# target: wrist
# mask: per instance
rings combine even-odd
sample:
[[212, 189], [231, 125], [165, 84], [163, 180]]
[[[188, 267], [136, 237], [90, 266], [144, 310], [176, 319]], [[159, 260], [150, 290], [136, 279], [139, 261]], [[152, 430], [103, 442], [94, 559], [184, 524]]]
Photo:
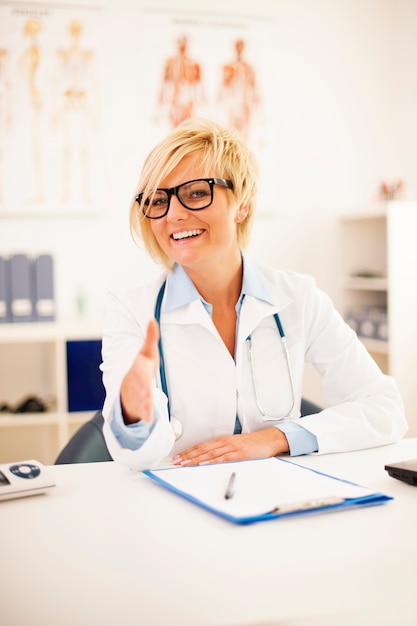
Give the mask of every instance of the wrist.
[[122, 398], [120, 398], [121, 412], [123, 420], [125, 425], [130, 425], [138, 422], [142, 420], [140, 417], [133, 416], [126, 408], [125, 404], [123, 402]]
[[276, 456], [284, 454], [288, 454], [290, 452], [290, 448], [289, 443], [285, 434], [285, 433], [274, 426], [267, 430], [271, 430], [271, 441], [273, 448], [273, 452], [271, 456]]

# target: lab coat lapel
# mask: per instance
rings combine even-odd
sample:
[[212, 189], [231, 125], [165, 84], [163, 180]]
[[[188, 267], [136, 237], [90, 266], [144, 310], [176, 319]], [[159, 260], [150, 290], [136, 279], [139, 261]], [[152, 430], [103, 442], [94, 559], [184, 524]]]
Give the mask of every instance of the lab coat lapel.
[[214, 332], [215, 327], [208, 313], [200, 300], [193, 300], [192, 302], [167, 312], [162, 312], [161, 321], [162, 325], [200, 325], [206, 328], [212, 332]]
[[238, 336], [238, 343], [242, 344], [250, 334], [252, 334], [254, 330], [264, 318], [271, 316], [277, 311], [277, 307], [274, 305], [250, 296], [246, 296], [243, 301], [240, 317]]
[[265, 318], [272, 317], [275, 313], [279, 313], [291, 303], [291, 299], [285, 295], [279, 294], [271, 294], [274, 299], [274, 304], [265, 301], [251, 296], [246, 296], [243, 301], [240, 318], [238, 338], [238, 343], [242, 344], [246, 339]]

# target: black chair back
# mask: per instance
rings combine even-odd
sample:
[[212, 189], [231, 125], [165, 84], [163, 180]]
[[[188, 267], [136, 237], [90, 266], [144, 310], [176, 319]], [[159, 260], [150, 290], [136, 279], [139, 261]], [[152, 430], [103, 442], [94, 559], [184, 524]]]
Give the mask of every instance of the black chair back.
[[57, 457], [55, 464], [64, 464], [83, 463], [112, 461], [112, 460], [105, 441], [102, 429], [104, 421], [101, 411], [97, 411], [93, 418], [84, 424], [72, 437]]

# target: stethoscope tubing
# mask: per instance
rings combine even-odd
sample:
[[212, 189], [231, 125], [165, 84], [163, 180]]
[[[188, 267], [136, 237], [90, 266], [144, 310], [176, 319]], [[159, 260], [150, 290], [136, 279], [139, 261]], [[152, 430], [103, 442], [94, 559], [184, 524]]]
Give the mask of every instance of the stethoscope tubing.
[[[246, 339], [248, 347], [250, 365], [256, 403], [257, 407], [265, 421], [282, 421], [293, 417], [293, 412], [295, 404], [295, 391], [289, 353], [286, 342], [286, 338], [282, 324], [278, 312], [273, 315], [280, 337], [281, 342], [284, 350], [291, 388], [292, 398], [292, 402], [290, 410], [285, 417], [278, 418], [270, 416], [264, 411], [260, 399], [255, 377], [252, 352], [251, 349], [252, 337], [250, 334]], [[167, 407], [169, 420], [171, 421], [170, 403], [166, 378], [165, 363], [162, 339], [162, 335], [160, 331], [158, 345], [160, 360], [160, 365], [159, 369], [161, 388], [167, 398]], [[160, 325], [162, 303], [165, 291], [166, 283], [166, 279], [161, 286], [157, 296], [155, 307], [154, 315], [159, 327]]]
[[246, 340], [248, 348], [248, 355], [250, 366], [254, 393], [257, 407], [261, 414], [264, 421], [282, 421], [294, 417], [293, 413], [295, 405], [295, 391], [289, 353], [286, 341], [286, 337], [283, 328], [279, 315], [276, 312], [273, 316], [279, 332], [281, 342], [285, 356], [291, 389], [292, 403], [289, 411], [286, 416], [278, 418], [269, 415], [263, 408], [259, 395], [254, 368], [254, 361], [252, 351], [252, 337], [250, 334]]
[[[161, 387], [163, 391], [167, 398], [167, 406], [169, 421], [171, 418], [170, 406], [167, 383], [166, 381], [165, 364], [161, 332], [159, 332], [159, 337], [158, 346], [160, 358], [160, 367], [159, 367]], [[157, 322], [160, 328], [161, 312], [162, 302], [165, 290], [166, 281], [164, 281], [159, 291], [156, 302], [155, 307], [154, 316]]]

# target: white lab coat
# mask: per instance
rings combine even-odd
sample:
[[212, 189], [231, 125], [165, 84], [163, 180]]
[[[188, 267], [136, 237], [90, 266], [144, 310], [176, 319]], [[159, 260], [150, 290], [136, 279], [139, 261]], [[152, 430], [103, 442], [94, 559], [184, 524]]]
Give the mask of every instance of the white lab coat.
[[[168, 419], [166, 398], [155, 380], [154, 405], [155, 428], [143, 446], [136, 450], [122, 448], [112, 432], [109, 423], [122, 380], [141, 347], [148, 321], [153, 317], [156, 298], [165, 274], [147, 285], [119, 294], [111, 293], [103, 339], [103, 380], [106, 390], [106, 398], [103, 410], [105, 420], [104, 433], [110, 453], [115, 460], [137, 469], [156, 465], [164, 458], [186, 449], [192, 445], [222, 435], [233, 433], [237, 413], [244, 432], [251, 432], [280, 422], [263, 422], [256, 402], [248, 358], [246, 337], [252, 334], [255, 372], [260, 402], [265, 412], [277, 417], [286, 417], [292, 404], [291, 388], [285, 356], [273, 315], [278, 312], [286, 335], [295, 392], [297, 415], [294, 419], [318, 438], [319, 454], [367, 448], [395, 442], [408, 430], [402, 404], [394, 379], [382, 374], [353, 331], [343, 320], [326, 294], [319, 290], [311, 277], [258, 265], [274, 305], [250, 296], [243, 299], [234, 361], [200, 300], [168, 312], [162, 308], [160, 329], [164, 348], [166, 376], [169, 393], [171, 414], [182, 422], [183, 435], [176, 442]], [[325, 409], [318, 414], [299, 418], [304, 362], [311, 362], [321, 375], [322, 395]]]

